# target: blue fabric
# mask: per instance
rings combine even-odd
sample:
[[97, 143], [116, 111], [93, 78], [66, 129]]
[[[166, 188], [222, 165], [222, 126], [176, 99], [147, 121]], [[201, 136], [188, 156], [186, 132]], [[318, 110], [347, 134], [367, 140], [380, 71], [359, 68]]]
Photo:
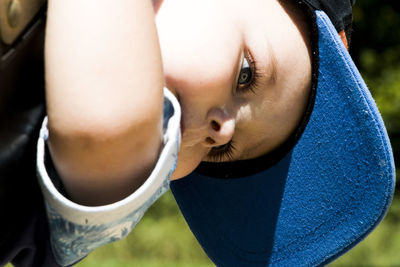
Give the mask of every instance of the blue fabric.
[[309, 121], [300, 139], [291, 151], [276, 165], [252, 176], [228, 180], [211, 178], [195, 173], [185, 178], [171, 183], [171, 188], [183, 214], [193, 232], [208, 255], [217, 266], [312, 266], [325, 265], [349, 250], [373, 230], [382, 219], [388, 208], [393, 197], [395, 180], [394, 164], [390, 143], [382, 120], [374, 102], [366, 86], [326, 14], [321, 11], [316, 11], [316, 21], [319, 33], [319, 71], [317, 91], [314, 107]]

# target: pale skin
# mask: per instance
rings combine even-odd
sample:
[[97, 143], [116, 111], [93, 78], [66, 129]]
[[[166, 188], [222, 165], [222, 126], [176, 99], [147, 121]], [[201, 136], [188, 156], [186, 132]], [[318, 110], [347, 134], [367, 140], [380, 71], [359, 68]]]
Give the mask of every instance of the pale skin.
[[[182, 178], [194, 170], [201, 161], [236, 160], [255, 158], [269, 152], [285, 141], [297, 126], [303, 114], [308, 100], [311, 77], [311, 64], [307, 26], [301, 16], [288, 5], [283, 6], [277, 0], [202, 0], [176, 0], [154, 1], [147, 1], [51, 0], [49, 6], [46, 46], [46, 76], [51, 156], [69, 194], [77, 202], [88, 205], [101, 205], [119, 200], [133, 192], [146, 178], [155, 165], [161, 146], [162, 89], [165, 84], [177, 97], [182, 107], [182, 142], [178, 157], [178, 166], [171, 179]], [[257, 87], [249, 90], [250, 79], [243, 85], [237, 82], [243, 80], [243, 68], [249, 62], [252, 77], [257, 76]], [[215, 157], [229, 142], [236, 147], [229, 156]]]

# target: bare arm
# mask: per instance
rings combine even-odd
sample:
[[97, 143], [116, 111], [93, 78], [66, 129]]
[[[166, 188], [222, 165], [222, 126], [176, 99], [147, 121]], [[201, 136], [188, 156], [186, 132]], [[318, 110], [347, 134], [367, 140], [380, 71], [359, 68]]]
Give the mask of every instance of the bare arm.
[[151, 0], [140, 0], [49, 0], [45, 50], [47, 108], [49, 120], [49, 146], [54, 163], [69, 194], [76, 201], [83, 204], [94, 205], [106, 204], [121, 199], [134, 191], [147, 177], [154, 166], [161, 146], [162, 96], [163, 77], [160, 51]]

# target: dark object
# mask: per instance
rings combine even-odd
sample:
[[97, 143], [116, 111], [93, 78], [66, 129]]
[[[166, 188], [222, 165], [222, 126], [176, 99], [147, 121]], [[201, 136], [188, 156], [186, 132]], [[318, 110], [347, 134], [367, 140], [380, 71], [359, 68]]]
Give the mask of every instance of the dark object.
[[[0, 267], [11, 261], [15, 267], [24, 266], [57, 266], [53, 260], [49, 245], [49, 236], [43, 200], [36, 178], [36, 146], [40, 124], [44, 116], [44, 73], [43, 54], [44, 40], [45, 6], [41, 10], [12, 43], [5, 41], [6, 37], [0, 35], [0, 66], [0, 201], [2, 217], [0, 224]], [[19, 18], [13, 17], [14, 23]], [[8, 8], [12, 8], [11, 3]]]
[[309, 4], [316, 10], [323, 10], [327, 14], [335, 28], [338, 32], [345, 31], [349, 44], [351, 37], [351, 27], [353, 19], [352, 12], [352, 7], [356, 0], [334, 0], [336, 1], [328, 0], [305, 0], [305, 2]]

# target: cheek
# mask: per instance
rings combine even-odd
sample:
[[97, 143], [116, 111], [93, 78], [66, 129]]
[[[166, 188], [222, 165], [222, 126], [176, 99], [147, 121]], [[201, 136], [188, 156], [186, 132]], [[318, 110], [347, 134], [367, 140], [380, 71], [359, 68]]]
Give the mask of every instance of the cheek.
[[176, 169], [172, 175], [170, 180], [175, 180], [183, 178], [191, 173], [200, 163], [206, 154], [207, 153], [207, 149], [203, 147], [199, 146], [195, 146], [190, 148], [181, 149], [178, 154], [178, 161]]

